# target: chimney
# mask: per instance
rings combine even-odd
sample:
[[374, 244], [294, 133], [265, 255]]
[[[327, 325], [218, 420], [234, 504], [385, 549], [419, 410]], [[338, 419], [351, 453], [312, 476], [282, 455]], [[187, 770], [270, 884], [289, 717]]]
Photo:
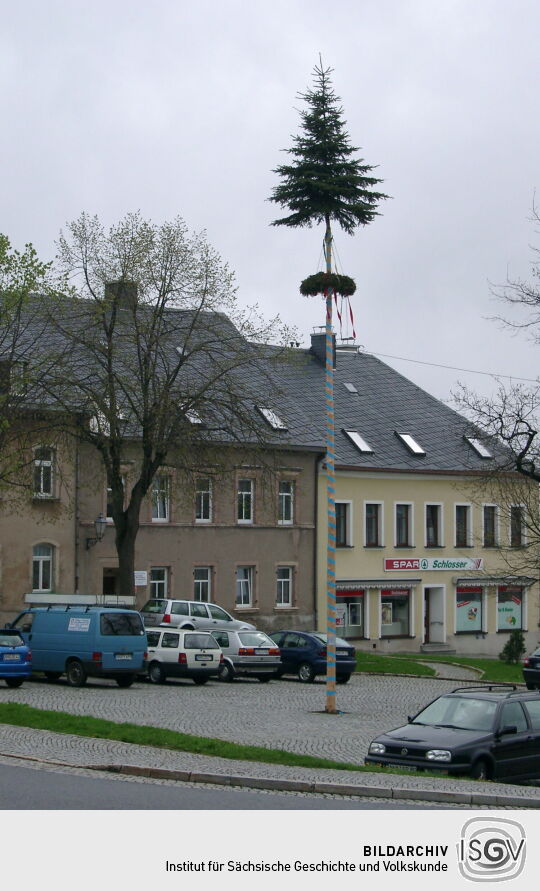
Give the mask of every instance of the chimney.
[[[311, 333], [311, 346], [310, 351], [321, 363], [324, 367], [326, 364], [326, 333]], [[336, 368], [336, 335], [332, 334], [333, 350], [333, 367]]]
[[105, 300], [116, 301], [119, 306], [125, 308], [133, 308], [137, 302], [137, 283], [132, 281], [120, 280], [121, 281], [107, 282], [105, 285]]

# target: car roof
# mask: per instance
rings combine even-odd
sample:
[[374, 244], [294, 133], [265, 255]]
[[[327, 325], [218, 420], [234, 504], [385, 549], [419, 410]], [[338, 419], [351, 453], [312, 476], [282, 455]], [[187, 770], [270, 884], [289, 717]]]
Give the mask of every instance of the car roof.
[[173, 625], [165, 624], [166, 625], [152, 626], [145, 626], [145, 631], [147, 632], [151, 631], [158, 632], [169, 632], [179, 634], [204, 634], [208, 635], [211, 634], [210, 629], [200, 629], [180, 628]]

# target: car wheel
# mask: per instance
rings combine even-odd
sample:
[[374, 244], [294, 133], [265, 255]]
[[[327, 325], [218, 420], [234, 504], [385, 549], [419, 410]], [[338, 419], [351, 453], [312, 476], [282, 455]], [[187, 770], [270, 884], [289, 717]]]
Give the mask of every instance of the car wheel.
[[485, 758], [479, 758], [472, 766], [470, 772], [470, 776], [475, 779], [481, 780], [485, 780], [490, 779], [491, 773], [490, 766]]
[[234, 670], [231, 665], [227, 662], [223, 662], [220, 666], [219, 670], [218, 679], [225, 682], [233, 682], [235, 675]]
[[194, 677], [193, 680], [195, 684], [199, 686], [203, 685], [207, 683], [210, 677], [204, 676], [200, 677]]
[[315, 673], [313, 667], [309, 663], [305, 662], [299, 665], [297, 673], [299, 680], [304, 683], [309, 683], [313, 682], [315, 677]]
[[128, 674], [126, 675], [121, 675], [116, 678], [117, 685], [121, 688], [126, 688], [131, 687], [135, 680], [135, 674]]
[[54, 681], [58, 680], [61, 676], [62, 672], [51, 671], [47, 671], [45, 672], [44, 672], [46, 679], [50, 681]]
[[165, 679], [165, 675], [161, 666], [159, 662], [155, 662], [155, 661], [149, 664], [148, 671], [148, 676], [150, 681], [154, 684], [160, 684], [164, 683]]
[[15, 677], [11, 678], [5, 678], [6, 683], [8, 687], [14, 688], [19, 687], [21, 686], [24, 680], [24, 678], [18, 677]]
[[81, 662], [74, 659], [69, 662], [66, 668], [66, 674], [68, 685], [75, 687], [83, 687], [87, 680], [87, 674]]
[[335, 681], [339, 684], [347, 684], [350, 679], [351, 675], [349, 674], [345, 674], [341, 675], [338, 675]]
[[268, 675], [258, 675], [257, 678], [261, 683], [266, 683], [270, 681], [272, 676]]

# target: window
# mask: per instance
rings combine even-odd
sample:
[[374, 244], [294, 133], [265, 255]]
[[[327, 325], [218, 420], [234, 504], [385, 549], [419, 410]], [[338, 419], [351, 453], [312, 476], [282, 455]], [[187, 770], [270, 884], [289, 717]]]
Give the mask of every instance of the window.
[[212, 521], [212, 480], [209, 478], [199, 478], [196, 482], [195, 515], [196, 523], [208, 523]]
[[335, 502], [336, 528], [336, 547], [347, 547], [351, 545], [351, 502]]
[[408, 450], [410, 452], [414, 455], [419, 456], [425, 456], [426, 452], [409, 433], [401, 433], [396, 431], [397, 437], [401, 440]]
[[212, 568], [208, 566], [206, 567], [196, 567], [193, 572], [194, 578], [194, 600], [204, 602], [209, 602], [211, 599], [211, 590]]
[[169, 496], [170, 482], [168, 477], [161, 475], [154, 477], [152, 488], [152, 522], [167, 522], [169, 519]]
[[379, 503], [365, 503], [365, 547], [378, 547], [382, 546], [382, 505]]
[[456, 589], [456, 633], [477, 632], [483, 631], [483, 596], [481, 587], [462, 587]]
[[408, 503], [404, 503], [395, 505], [395, 547], [411, 547], [413, 543], [412, 538], [412, 505]]
[[150, 597], [153, 599], [160, 599], [167, 598], [168, 594], [168, 567], [152, 567], [150, 571]]
[[[113, 523], [113, 511], [112, 488], [107, 485], [106, 494], [106, 518], [108, 522]], [[122, 476], [122, 484], [124, 492], [126, 487], [126, 480], [125, 476]]]
[[278, 524], [283, 525], [292, 525], [294, 521], [294, 482], [283, 480], [279, 482], [278, 499]]
[[254, 566], [238, 566], [236, 572], [236, 606], [252, 606]]
[[470, 505], [455, 505], [455, 547], [467, 547], [472, 544], [471, 527], [471, 510]]
[[498, 547], [498, 516], [497, 507], [494, 505], [483, 505], [483, 547]]
[[515, 586], [499, 586], [497, 593], [497, 631], [503, 631], [522, 630], [522, 618], [523, 588]]
[[361, 453], [372, 454], [373, 450], [363, 437], [356, 431], [346, 430], [342, 430], [345, 434], [354, 445]]
[[358, 391], [355, 385], [349, 382], [346, 382], [343, 384], [349, 393], [354, 394], [358, 394]]
[[525, 544], [524, 525], [524, 508], [520, 505], [512, 505], [510, 509], [510, 547], [521, 547]]
[[53, 561], [54, 547], [48, 544], [39, 544], [33, 547], [32, 570], [32, 588], [33, 592], [50, 592], [52, 589], [53, 575]]
[[247, 524], [253, 522], [253, 499], [254, 481], [251, 479], [241, 479], [238, 481], [237, 504], [237, 519], [238, 523], [243, 523]]
[[54, 452], [52, 448], [42, 446], [34, 449], [33, 470], [33, 490], [34, 496], [44, 498], [49, 498], [53, 497], [54, 491]]
[[513, 726], [517, 728], [517, 732], [519, 733], [527, 731], [528, 725], [521, 702], [508, 702], [503, 705], [501, 712], [500, 728], [504, 728], [506, 726]]
[[263, 407], [257, 405], [257, 409], [264, 418], [272, 429], [276, 430], [280, 430], [287, 431], [287, 426], [281, 419], [273, 410]]
[[442, 526], [442, 506], [439, 504], [426, 504], [425, 508], [426, 528], [426, 547], [441, 547], [443, 543]]
[[211, 617], [211, 618], [220, 622], [220, 624], [234, 621], [232, 617], [223, 609], [213, 604], [209, 604], [208, 607]]
[[288, 607], [292, 606], [292, 595], [293, 573], [293, 568], [289, 566], [285, 567], [278, 567], [276, 571], [276, 606]]
[[481, 457], [485, 459], [490, 459], [493, 457], [491, 453], [483, 443], [480, 439], [471, 437], [465, 436], [465, 439], [477, 454]]
[[410, 632], [410, 592], [407, 590], [381, 590], [381, 637], [409, 636]]
[[193, 616], [197, 618], [201, 618], [208, 619], [208, 614], [206, 605], [202, 601], [197, 603], [190, 603], [189, 608], [190, 616]]

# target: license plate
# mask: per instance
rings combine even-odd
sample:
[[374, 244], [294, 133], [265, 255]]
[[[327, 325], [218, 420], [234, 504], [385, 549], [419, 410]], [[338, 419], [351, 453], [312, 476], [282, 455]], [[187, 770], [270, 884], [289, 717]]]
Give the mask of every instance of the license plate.
[[348, 655], [348, 651], [345, 649], [337, 649], [336, 652], [337, 655]]
[[200, 654], [196, 654], [195, 656], [195, 660], [198, 661], [210, 661], [214, 660], [212, 655]]
[[255, 650], [255, 655], [268, 655], [268, 649], [258, 648], [256, 649]]
[[3, 660], [6, 661], [20, 661], [20, 657], [21, 658], [19, 654], [4, 654]]
[[115, 654], [115, 658], [118, 660], [131, 660], [132, 658], [132, 654]]

